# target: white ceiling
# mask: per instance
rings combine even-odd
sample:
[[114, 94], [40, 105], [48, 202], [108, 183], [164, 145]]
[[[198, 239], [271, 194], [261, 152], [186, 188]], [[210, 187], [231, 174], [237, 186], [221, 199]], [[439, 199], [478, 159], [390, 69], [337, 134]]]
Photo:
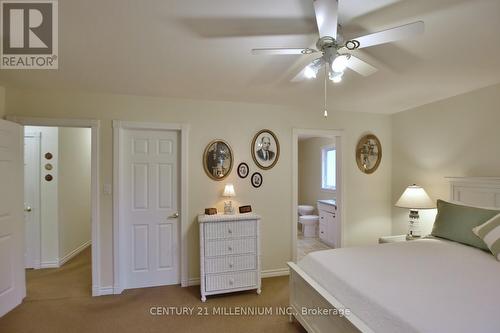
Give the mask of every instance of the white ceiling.
[[[323, 102], [322, 79], [295, 83], [289, 81], [304, 64], [304, 59], [296, 56], [252, 56], [249, 49], [259, 47], [309, 47], [315, 44], [317, 37], [312, 0], [142, 0], [59, 0], [59, 71], [0, 71], [0, 80], [3, 84], [46, 89], [76, 89], [97, 92], [292, 105], [321, 109]], [[396, 43], [373, 47], [356, 54], [381, 69], [374, 75], [365, 79], [352, 71], [346, 74], [341, 85], [329, 84], [329, 103], [333, 110], [393, 113], [500, 82], [500, 0], [340, 0], [340, 18], [345, 34], [351, 37], [419, 20], [425, 21], [426, 31], [424, 35]]]

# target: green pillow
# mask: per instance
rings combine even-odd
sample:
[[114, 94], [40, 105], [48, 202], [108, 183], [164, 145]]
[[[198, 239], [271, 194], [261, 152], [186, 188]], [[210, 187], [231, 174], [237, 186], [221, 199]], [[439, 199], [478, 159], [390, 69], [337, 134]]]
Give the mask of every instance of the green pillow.
[[496, 259], [500, 261], [500, 213], [494, 217], [483, 224], [474, 228], [473, 229], [474, 234], [481, 238], [488, 247], [493, 255], [494, 255]]
[[438, 212], [436, 217], [431, 235], [438, 237], [447, 239], [472, 246], [478, 248], [489, 251], [487, 244], [473, 233], [472, 229], [482, 224], [490, 219], [500, 213], [500, 211], [466, 206], [451, 203], [440, 200], [437, 200], [437, 206]]

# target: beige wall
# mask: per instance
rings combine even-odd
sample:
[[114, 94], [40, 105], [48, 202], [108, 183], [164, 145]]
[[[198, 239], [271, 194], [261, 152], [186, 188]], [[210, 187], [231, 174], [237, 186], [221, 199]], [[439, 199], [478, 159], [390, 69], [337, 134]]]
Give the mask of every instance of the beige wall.
[[[444, 177], [449, 176], [500, 176], [500, 133], [499, 129], [500, 119], [500, 84], [396, 114], [392, 117], [393, 141], [393, 202], [394, 204], [406, 186], [415, 183], [422, 185], [433, 199], [449, 199], [449, 186]], [[407, 211], [403, 209], [393, 208], [393, 234], [405, 233], [407, 228]], [[435, 214], [435, 210], [422, 212], [425, 231], [430, 232]]]
[[[340, 113], [331, 111], [328, 119], [324, 119], [321, 106], [302, 109], [281, 106], [169, 99], [132, 96], [20, 90], [8, 87], [7, 92], [7, 114], [11, 115], [62, 118], [89, 118], [101, 120], [101, 184], [112, 184], [112, 120], [185, 123], [190, 124], [189, 149], [189, 233], [188, 237], [189, 259], [189, 278], [199, 277], [199, 255], [198, 226], [194, 219], [206, 207], [222, 203], [221, 194], [225, 183], [233, 181], [237, 194], [236, 201], [242, 204], [251, 204], [255, 212], [262, 214], [262, 270], [285, 268], [291, 257], [292, 218], [291, 213], [291, 152], [292, 128], [308, 128], [341, 129], [345, 130], [345, 201], [346, 207], [345, 244], [349, 246], [361, 244], [375, 244], [379, 236], [389, 234], [391, 225], [391, 189], [390, 185], [391, 169], [391, 156], [389, 148], [377, 173], [370, 175], [362, 174], [356, 167], [354, 152], [356, 141], [367, 131], [375, 133], [385, 147], [391, 147], [391, 123], [390, 116], [358, 113]], [[253, 189], [248, 179], [240, 180], [235, 171], [223, 182], [212, 181], [205, 174], [200, 161], [206, 144], [213, 139], [220, 138], [227, 140], [234, 150], [235, 164], [244, 161], [248, 163], [252, 172], [258, 170], [250, 156], [250, 143], [254, 134], [262, 128], [270, 128], [275, 132], [281, 144], [281, 156], [276, 166], [268, 171], [262, 171], [264, 182], [260, 189]], [[101, 198], [101, 286], [111, 286], [113, 281], [112, 268], [112, 197], [103, 194]]]
[[5, 114], [5, 88], [2, 86], [0, 86], [0, 119], [4, 119], [3, 118]]
[[90, 196], [91, 182], [91, 130], [88, 128], [69, 128], [61, 127], [59, 130], [59, 174], [58, 191], [59, 203], [58, 208], [59, 214], [59, 257], [62, 259], [73, 251], [79, 248], [89, 242], [91, 238], [91, 217]]
[[325, 138], [309, 138], [305, 139], [299, 140], [298, 149], [298, 158], [299, 162], [298, 169], [299, 183], [298, 181], [299, 204], [305, 204], [315, 206], [316, 208], [317, 200], [322, 199], [332, 199], [336, 197], [334, 191], [322, 190], [322, 148], [326, 146], [335, 144], [333, 139]]

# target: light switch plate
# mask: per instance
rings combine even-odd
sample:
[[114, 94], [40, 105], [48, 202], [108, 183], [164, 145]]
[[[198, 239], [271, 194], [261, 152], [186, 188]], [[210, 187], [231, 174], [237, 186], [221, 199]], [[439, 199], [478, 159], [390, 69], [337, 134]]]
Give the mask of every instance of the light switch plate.
[[105, 195], [111, 195], [112, 193], [112, 185], [110, 184], [104, 184], [103, 187], [103, 191]]

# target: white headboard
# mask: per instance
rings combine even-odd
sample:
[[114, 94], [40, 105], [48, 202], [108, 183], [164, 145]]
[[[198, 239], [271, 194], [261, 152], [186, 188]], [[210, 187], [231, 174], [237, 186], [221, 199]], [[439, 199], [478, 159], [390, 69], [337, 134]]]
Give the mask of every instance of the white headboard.
[[481, 207], [500, 208], [500, 177], [446, 177], [450, 182], [450, 200], [468, 205]]

